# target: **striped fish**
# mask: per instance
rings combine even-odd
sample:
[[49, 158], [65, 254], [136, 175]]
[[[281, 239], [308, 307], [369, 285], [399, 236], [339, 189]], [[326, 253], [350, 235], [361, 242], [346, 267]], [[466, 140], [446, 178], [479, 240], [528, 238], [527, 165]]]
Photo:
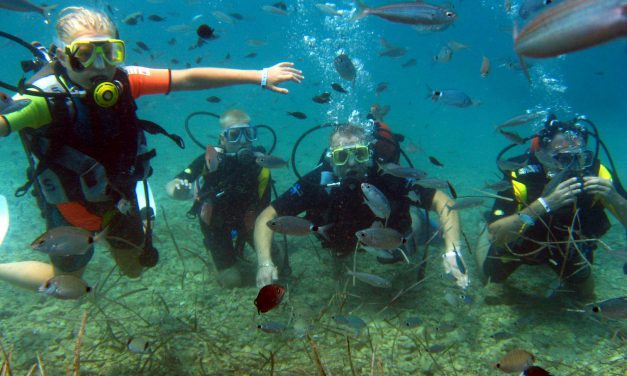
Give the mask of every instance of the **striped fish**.
[[517, 54], [523, 56], [541, 58], [550, 57], [583, 49], [607, 42], [615, 38], [627, 36], [627, 0], [568, 0], [546, 10], [536, 17], [515, 36], [514, 47]]
[[392, 22], [420, 26], [448, 26], [455, 21], [456, 15], [452, 10], [422, 2], [408, 2], [391, 4], [379, 7], [367, 7], [361, 0], [356, 1], [358, 7], [358, 11], [352, 20], [359, 20], [369, 15], [373, 15]]

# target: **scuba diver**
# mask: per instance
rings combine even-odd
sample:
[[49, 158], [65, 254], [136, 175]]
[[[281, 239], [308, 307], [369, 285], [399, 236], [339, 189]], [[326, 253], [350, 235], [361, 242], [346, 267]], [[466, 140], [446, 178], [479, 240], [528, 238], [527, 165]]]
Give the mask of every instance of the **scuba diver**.
[[[198, 157], [172, 180], [166, 184], [166, 191], [169, 197], [180, 200], [194, 199], [194, 203], [188, 213], [189, 217], [197, 217], [203, 234], [205, 247], [212, 257], [215, 266], [218, 272], [217, 279], [221, 286], [229, 288], [242, 286], [242, 277], [236, 261], [243, 258], [245, 243], [252, 245], [253, 228], [256, 217], [270, 202], [271, 185], [272, 183], [269, 168], [259, 166], [255, 161], [256, 153], [265, 153], [264, 147], [252, 145], [257, 139], [257, 126], [250, 126], [251, 118], [244, 112], [234, 108], [222, 114], [219, 119], [221, 130], [219, 137], [219, 147], [207, 146], [208, 150]], [[194, 114], [209, 114], [200, 112]]]
[[[61, 10], [56, 26], [57, 37], [60, 47], [51, 49], [52, 56], [43, 56], [48, 62], [25, 85], [22, 81], [16, 101], [30, 100], [27, 106], [0, 116], [0, 137], [18, 132], [28, 154], [30, 166], [28, 176], [30, 183], [20, 189], [23, 195], [31, 185], [49, 230], [61, 226], [74, 226], [93, 232], [106, 230], [105, 237], [110, 246], [113, 256], [122, 273], [132, 278], [138, 277], [145, 267], [154, 266], [158, 260], [157, 250], [152, 245], [150, 215], [141, 216], [135, 191], [137, 183], [142, 181], [148, 198], [146, 178], [152, 173], [148, 161], [156, 154], [146, 146], [145, 132], [166, 134], [183, 146], [182, 139], [170, 135], [158, 125], [137, 119], [135, 100], [143, 95], [166, 94], [173, 91], [200, 90], [239, 84], [255, 84], [272, 91], [285, 94], [288, 90], [277, 85], [290, 80], [299, 83], [304, 77], [289, 63], [282, 63], [259, 71], [212, 68], [200, 68], [177, 70], [122, 66], [125, 60], [125, 42], [119, 39], [116, 27], [108, 16], [102, 12], [79, 7], [69, 7]], [[0, 278], [18, 286], [34, 290], [55, 275], [71, 273], [81, 275], [94, 253], [93, 246], [84, 253], [76, 255], [50, 255], [52, 265], [34, 261], [0, 264]], [[26, 43], [10, 35], [11, 40]], [[33, 52], [42, 50], [38, 44]]]
[[271, 247], [274, 230], [267, 225], [276, 217], [289, 218], [305, 212], [304, 218], [312, 224], [311, 233], [317, 236], [323, 247], [329, 249], [336, 260], [346, 257], [356, 251], [357, 241], [356, 232], [376, 226], [377, 216], [364, 201], [362, 182], [377, 188], [387, 199], [390, 209], [388, 218], [378, 224], [395, 230], [403, 236], [405, 252], [393, 250], [390, 259], [377, 258], [380, 263], [404, 262], [401, 253], [413, 255], [412, 219], [410, 215], [410, 206], [415, 205], [438, 213], [445, 245], [445, 269], [456, 278], [459, 287], [468, 287], [468, 279], [461, 257], [459, 217], [456, 211], [447, 210], [447, 205], [452, 206], [454, 202], [443, 192], [414, 184], [414, 180], [386, 174], [378, 167], [377, 145], [385, 138], [376, 137], [380, 130], [378, 126], [368, 128], [350, 124], [326, 124], [309, 130], [297, 141], [292, 152], [292, 166], [296, 165], [295, 158], [296, 148], [305, 135], [326, 126], [335, 126], [330, 138], [329, 148], [324, 153], [320, 164], [312, 171], [302, 176], [294, 169], [299, 180], [261, 212], [256, 221], [254, 239], [258, 259], [257, 286], [262, 287], [277, 279], [277, 269], [271, 255]]
[[[487, 230], [481, 235], [476, 253], [479, 268], [490, 282], [503, 282], [521, 265], [547, 265], [558, 274], [560, 283], [581, 293], [584, 297], [593, 293], [594, 285], [591, 270], [594, 251], [597, 247], [597, 241], [611, 228], [605, 209], [609, 210], [623, 225], [627, 227], [627, 201], [612, 160], [593, 123], [581, 116], [569, 122], [561, 121], [551, 115], [537, 134], [531, 137], [532, 145], [528, 152], [507, 160], [511, 165], [511, 171], [504, 171], [504, 178], [511, 182], [511, 187], [499, 193], [504, 199], [496, 199], [488, 220]], [[612, 171], [599, 162], [599, 146], [603, 147], [611, 164]], [[594, 152], [588, 148], [588, 140], [591, 135], [597, 140], [597, 146]], [[500, 155], [498, 159], [513, 146], [509, 145]], [[593, 132], [587, 130], [586, 125], [592, 128]]]

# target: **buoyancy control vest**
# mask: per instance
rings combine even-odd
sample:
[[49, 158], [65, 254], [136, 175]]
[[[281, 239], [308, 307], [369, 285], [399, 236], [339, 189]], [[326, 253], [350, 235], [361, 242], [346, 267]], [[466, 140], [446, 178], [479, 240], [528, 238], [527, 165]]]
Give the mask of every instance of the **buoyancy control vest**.
[[[113, 79], [121, 88], [120, 98], [113, 106], [106, 108], [98, 106], [90, 95], [82, 96], [52, 97], [47, 99], [52, 118], [52, 123], [37, 129], [27, 128], [21, 131], [29, 150], [36, 158], [38, 163], [31, 178], [37, 180], [41, 193], [48, 204], [58, 204], [68, 202], [99, 202], [116, 201], [122, 198], [128, 199], [134, 195], [136, 182], [145, 179], [151, 172], [149, 161], [155, 154], [154, 150], [148, 150], [142, 124], [136, 115], [136, 105], [130, 89], [130, 82], [126, 73], [122, 69], [117, 69]], [[39, 75], [32, 84], [47, 92], [66, 91], [60, 75], [52, 67], [46, 75]]]
[[[582, 238], [599, 238], [608, 231], [611, 225], [609, 219], [604, 211], [605, 206], [598, 197], [582, 194], [578, 199], [575, 207], [569, 205], [559, 209], [552, 214], [548, 224], [554, 229], [566, 229], [572, 225], [572, 232]], [[536, 161], [511, 173], [510, 177], [515, 198], [518, 205], [518, 210], [521, 210], [542, 195], [542, 191], [549, 181], [541, 164]], [[594, 175], [611, 180], [612, 176], [609, 170], [597, 160], [592, 168], [590, 175]], [[578, 219], [573, 220], [576, 214]], [[541, 224], [535, 224], [540, 228]]]

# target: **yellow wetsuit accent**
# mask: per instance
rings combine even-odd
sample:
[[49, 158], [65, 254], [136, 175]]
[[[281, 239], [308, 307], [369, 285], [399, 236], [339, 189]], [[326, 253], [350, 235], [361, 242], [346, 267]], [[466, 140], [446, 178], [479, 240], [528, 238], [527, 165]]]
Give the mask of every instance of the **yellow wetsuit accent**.
[[260, 199], [263, 198], [268, 187], [270, 180], [270, 170], [266, 167], [262, 168], [258, 175], [258, 196]]
[[[511, 171], [512, 181], [512, 186], [514, 193], [516, 199], [518, 204], [518, 209], [519, 211], [528, 205], [527, 202], [527, 189], [526, 185], [516, 180], [517, 176], [515, 172]], [[597, 176], [612, 181], [612, 176], [610, 171], [602, 164], [599, 164], [599, 170]], [[616, 210], [609, 204], [605, 200], [601, 199], [603, 206], [612, 212], [616, 217]]]
[[28, 105], [18, 111], [13, 112], [2, 116], [5, 118], [10, 128], [11, 132], [16, 132], [26, 128], [39, 128], [52, 122], [52, 117], [47, 99], [43, 97], [24, 95], [18, 95], [13, 96], [13, 100], [27, 99], [31, 101]]
[[527, 189], [526, 185], [516, 180], [517, 174], [513, 171], [511, 172], [512, 180], [512, 186], [514, 194], [518, 204], [518, 211], [522, 210], [527, 204]]

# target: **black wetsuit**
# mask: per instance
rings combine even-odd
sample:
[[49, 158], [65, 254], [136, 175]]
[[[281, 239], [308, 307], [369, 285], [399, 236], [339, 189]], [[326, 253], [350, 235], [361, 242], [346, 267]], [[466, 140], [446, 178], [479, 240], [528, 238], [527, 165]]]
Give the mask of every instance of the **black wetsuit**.
[[[574, 205], [565, 206], [549, 214], [542, 215], [534, 224], [525, 228], [520, 237], [504, 247], [498, 247], [491, 245], [483, 266], [483, 273], [493, 282], [503, 282], [522, 264], [532, 265], [547, 264], [565, 281], [575, 284], [584, 283], [591, 275], [590, 265], [593, 261], [593, 252], [597, 246], [594, 240], [577, 242], [575, 247], [572, 242], [568, 243], [570, 237], [575, 240], [596, 239], [604, 235], [610, 227], [609, 219], [605, 213], [603, 204], [593, 196], [582, 194]], [[527, 196], [526, 202], [530, 203], [542, 196], [543, 190], [550, 180], [546, 176], [541, 164], [536, 159], [531, 159], [531, 163], [524, 168], [518, 170], [516, 180], [526, 186]], [[513, 188], [498, 193], [502, 196], [513, 198], [513, 202], [496, 199], [488, 220], [489, 223], [518, 212], [525, 206], [515, 194]], [[600, 170], [597, 163], [595, 168], [584, 174], [588, 176], [598, 174], [591, 172]], [[548, 241], [553, 243], [543, 247]]]
[[[351, 254], [355, 249], [357, 241], [355, 232], [370, 227], [377, 219], [365, 202], [359, 182], [352, 188], [344, 184], [340, 186], [328, 187], [320, 183], [331, 183], [334, 178], [331, 167], [325, 163], [307, 174], [271, 204], [279, 216], [294, 216], [306, 211], [305, 218], [314, 224], [320, 226], [331, 224], [326, 232], [328, 239], [318, 236], [322, 243], [323, 247], [328, 248], [334, 256], [341, 257]], [[412, 185], [411, 181], [387, 175], [380, 175], [373, 170], [364, 181], [373, 185], [385, 195], [391, 205], [391, 214], [386, 227], [394, 228], [406, 236], [410, 236], [412, 220], [410, 216], [409, 207], [413, 204], [407, 196], [410, 191], [416, 191], [419, 198], [418, 206], [430, 210], [435, 190]]]
[[[208, 173], [205, 164], [205, 158], [202, 154], [190, 164], [187, 169], [180, 173], [175, 177], [192, 181], [198, 180], [200, 187], [197, 195], [200, 199], [195, 201], [189, 213], [198, 216], [204, 239], [204, 245], [211, 254], [215, 265], [218, 270], [223, 270], [233, 266], [241, 255], [246, 242], [252, 245], [252, 231], [256, 217], [269, 203], [270, 197], [270, 178], [267, 169], [262, 173], [262, 168], [256, 164], [254, 160], [240, 161], [235, 157], [222, 158], [218, 170], [213, 173]], [[199, 215], [204, 202], [210, 203], [213, 207], [210, 224], [206, 224]], [[264, 178], [260, 181], [262, 174]]]

